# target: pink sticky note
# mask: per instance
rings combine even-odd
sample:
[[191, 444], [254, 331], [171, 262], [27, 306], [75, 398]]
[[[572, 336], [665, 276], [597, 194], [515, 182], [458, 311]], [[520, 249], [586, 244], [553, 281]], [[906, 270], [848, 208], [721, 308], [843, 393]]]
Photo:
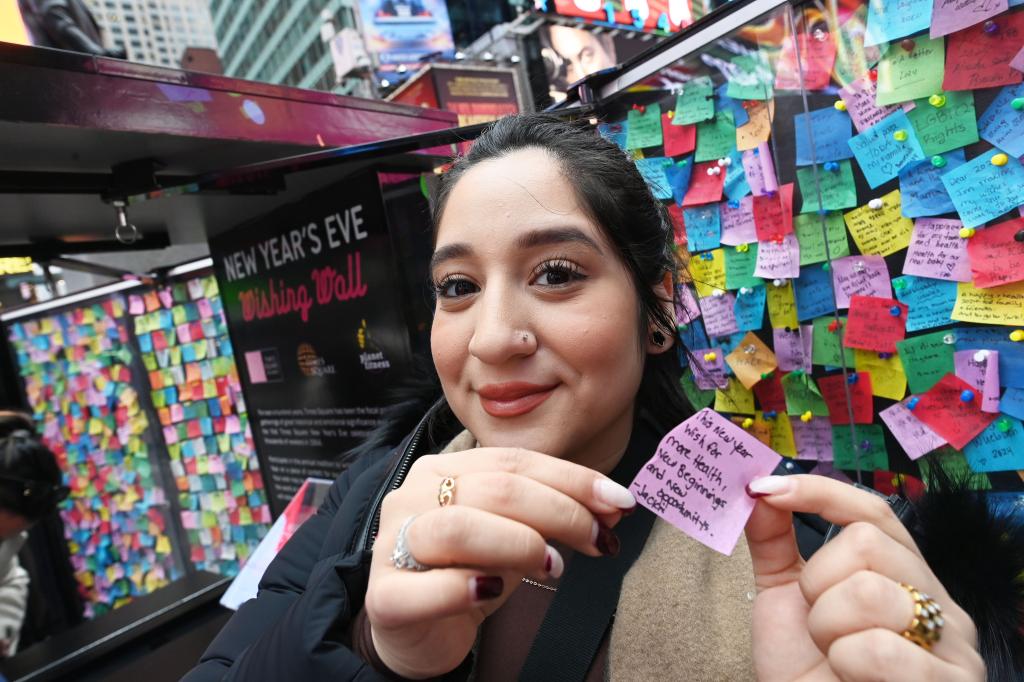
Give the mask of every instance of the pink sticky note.
[[240, 433], [241, 430], [239, 417], [235, 415], [232, 415], [227, 417], [225, 425], [225, 429], [226, 433], [231, 434], [235, 434]]
[[967, 241], [959, 236], [959, 232], [963, 225], [961, 221], [953, 218], [920, 218], [915, 221], [909, 246], [902, 273], [918, 276], [951, 281], [971, 281], [971, 270], [967, 250]]
[[157, 293], [159, 299], [161, 303], [165, 308], [169, 308], [173, 307], [173, 298], [171, 290], [169, 288], [159, 289]]
[[132, 315], [140, 315], [145, 313], [145, 305], [141, 296], [135, 295], [131, 295], [129, 298], [129, 313]]
[[790, 279], [800, 277], [800, 254], [799, 243], [795, 234], [788, 234], [775, 241], [763, 241], [759, 243], [754, 272], [754, 276], [769, 279]]
[[812, 343], [813, 325], [803, 325], [797, 330], [790, 330], [783, 328], [773, 328], [773, 347], [780, 371], [787, 372], [799, 369], [808, 372], [812, 372]]
[[851, 296], [856, 294], [884, 298], [892, 298], [892, 289], [887, 266], [883, 257], [871, 255], [855, 255], [832, 260], [833, 283], [839, 308], [848, 308]]
[[999, 413], [1000, 389], [998, 363], [998, 352], [986, 350], [964, 350], [954, 352], [955, 375], [981, 392], [981, 411], [993, 413]]
[[738, 202], [738, 207], [732, 208], [727, 201], [720, 203], [721, 243], [726, 245], [735, 246], [741, 244], [747, 244], [757, 241], [753, 209], [753, 196], [747, 195]]
[[767, 143], [762, 143], [754, 150], [744, 151], [742, 155], [743, 164], [746, 178], [753, 194], [758, 196], [767, 194], [774, 191], [778, 191], [778, 184], [770, 149]]
[[689, 354], [689, 363], [696, 385], [703, 390], [709, 390], [717, 388], [724, 389], [728, 387], [728, 378], [725, 373], [725, 353], [721, 347], [691, 350]]
[[184, 419], [184, 414], [183, 407], [181, 403], [176, 403], [169, 406], [172, 423], [176, 423]]
[[741, 428], [706, 407], [673, 429], [660, 443], [657, 451], [632, 482], [630, 488], [639, 503], [703, 544], [723, 554], [731, 554], [756, 502], [746, 494], [745, 487], [754, 479], [771, 473], [781, 460], [780, 456]]
[[1017, 53], [1010, 63], [1010, 67], [1014, 69], [1019, 71], [1024, 72], [1024, 46]]
[[852, 121], [858, 132], [863, 132], [899, 109], [896, 105], [876, 106], [876, 84], [866, 74], [839, 90], [839, 95], [846, 105], [846, 109]]
[[966, 3], [961, 0], [934, 0], [929, 37], [934, 38], [952, 33], [974, 25], [1008, 10], [1008, 0], [975, 0]]
[[813, 417], [807, 422], [797, 418], [790, 419], [791, 428], [798, 459], [804, 460], [833, 461], [832, 426], [828, 417]]
[[915, 460], [943, 445], [947, 442], [916, 417], [912, 411], [907, 408], [904, 402], [898, 402], [881, 411], [879, 415], [897, 441], [911, 460]]
[[697, 301], [689, 286], [685, 285], [678, 285], [677, 288], [676, 314], [677, 324], [690, 324], [701, 316], [701, 311]]
[[261, 351], [247, 351], [244, 355], [250, 382], [254, 384], [263, 383], [267, 382], [267, 378], [263, 361], [263, 356]]
[[735, 295], [731, 292], [725, 292], [720, 296], [712, 296], [701, 298], [699, 302], [704, 320], [705, 329], [709, 337], [717, 337], [729, 335], [739, 331], [734, 311]]

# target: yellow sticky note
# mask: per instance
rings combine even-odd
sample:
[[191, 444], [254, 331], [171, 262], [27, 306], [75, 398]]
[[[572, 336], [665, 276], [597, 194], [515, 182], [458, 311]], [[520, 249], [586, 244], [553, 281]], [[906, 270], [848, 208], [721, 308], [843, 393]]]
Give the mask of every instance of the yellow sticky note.
[[[720, 248], [698, 255], [691, 256], [688, 263], [688, 269], [699, 296], [703, 298], [711, 296], [715, 289], [726, 290], [726, 277], [724, 251]], [[710, 258], [705, 259], [708, 254]]]
[[1024, 282], [984, 289], [975, 288], [971, 282], [959, 282], [957, 286], [957, 297], [951, 318], [960, 321], [1012, 326], [1024, 325]]
[[788, 280], [783, 286], [777, 287], [770, 283], [766, 284], [766, 298], [771, 326], [775, 329], [784, 328], [797, 329], [799, 325], [797, 314], [795, 297], [792, 283]]
[[755, 413], [753, 393], [734, 378], [730, 378], [727, 389], [716, 389], [714, 410], [718, 412], [753, 415]]
[[737, 149], [741, 151], [756, 149], [759, 144], [768, 141], [771, 131], [771, 123], [774, 118], [774, 99], [765, 101], [753, 101], [747, 112], [749, 119], [747, 123], [736, 128], [736, 135]]
[[764, 373], [769, 373], [777, 369], [777, 361], [774, 352], [752, 332], [747, 333], [733, 351], [727, 355], [725, 359], [737, 378], [748, 390], [761, 380]]
[[789, 417], [785, 413], [779, 412], [773, 419], [765, 420], [762, 412], [757, 412], [755, 424], [762, 419], [767, 426], [769, 433], [769, 447], [782, 455], [788, 457], [796, 457], [797, 451]]
[[881, 197], [882, 206], [876, 210], [869, 205], [861, 206], [844, 214], [844, 220], [862, 254], [887, 256], [909, 246], [914, 222], [901, 214], [901, 195], [898, 189]]
[[[748, 433], [767, 446], [770, 446], [771, 438], [771, 429], [768, 422], [764, 421], [759, 413], [750, 426], [745, 427]], [[732, 417], [731, 421], [742, 427], [746, 418], [740, 417]]]
[[876, 352], [859, 349], [855, 349], [855, 367], [858, 372], [868, 372], [870, 376], [873, 395], [893, 400], [901, 400], [906, 395], [907, 381], [902, 363], [896, 354], [892, 354], [887, 358], [881, 358]]
[[171, 549], [169, 541], [166, 535], [160, 535], [157, 539], [155, 547], [155, 550], [158, 555], [165, 555], [170, 553]]

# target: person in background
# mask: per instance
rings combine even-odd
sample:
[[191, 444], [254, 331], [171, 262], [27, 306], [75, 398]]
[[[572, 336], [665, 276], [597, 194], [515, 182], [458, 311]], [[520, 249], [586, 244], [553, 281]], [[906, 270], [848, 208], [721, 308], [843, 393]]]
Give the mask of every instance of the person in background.
[[29, 576], [18, 560], [18, 553], [27, 538], [27, 530], [38, 520], [54, 511], [57, 505], [69, 495], [69, 488], [62, 483], [62, 475], [54, 455], [36, 436], [31, 418], [23, 413], [0, 410], [0, 656], [12, 656], [17, 650], [28, 599]]

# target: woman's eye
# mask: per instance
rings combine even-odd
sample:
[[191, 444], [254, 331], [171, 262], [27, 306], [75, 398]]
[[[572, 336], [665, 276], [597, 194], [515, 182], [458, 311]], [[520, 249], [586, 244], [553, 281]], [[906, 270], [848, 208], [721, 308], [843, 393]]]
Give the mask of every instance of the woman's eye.
[[576, 265], [568, 262], [550, 262], [542, 265], [539, 272], [533, 283], [543, 286], [564, 286], [580, 280], [585, 279], [585, 277]]
[[467, 279], [457, 278], [446, 278], [435, 286], [438, 296], [444, 298], [456, 298], [477, 292], [477, 286]]

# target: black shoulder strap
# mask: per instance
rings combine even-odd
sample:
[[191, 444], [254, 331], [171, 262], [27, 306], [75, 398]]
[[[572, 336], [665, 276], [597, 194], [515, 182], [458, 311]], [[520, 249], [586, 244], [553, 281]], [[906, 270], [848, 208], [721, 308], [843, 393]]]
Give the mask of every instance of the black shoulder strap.
[[[655, 515], [641, 506], [635, 513], [621, 520], [615, 530], [620, 539], [620, 553], [615, 557], [593, 557], [577, 554], [572, 559], [533, 642], [519, 677], [520, 682], [535, 682], [540, 680], [579, 681], [584, 680], [617, 608], [623, 578], [642, 551], [655, 519]], [[628, 485], [639, 470], [655, 453], [659, 440], [658, 435], [651, 425], [639, 419], [626, 453], [610, 477], [621, 484]]]

